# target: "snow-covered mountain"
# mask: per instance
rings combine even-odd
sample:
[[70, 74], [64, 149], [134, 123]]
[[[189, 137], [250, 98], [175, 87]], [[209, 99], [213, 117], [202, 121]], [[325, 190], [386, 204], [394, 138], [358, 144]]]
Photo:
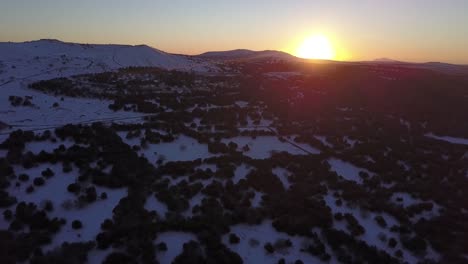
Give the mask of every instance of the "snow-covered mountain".
[[68, 43], [55, 40], [40, 40], [31, 42], [16, 43], [8, 42], [0, 43], [0, 84], [11, 80], [11, 78], [24, 78], [33, 76], [46, 75], [51, 72], [55, 73], [53, 77], [84, 73], [98, 72], [111, 70], [123, 67], [136, 66], [145, 66], [184, 70], [207, 71], [213, 67], [209, 63], [197, 58], [187, 56], [171, 54], [143, 45], [134, 46], [126, 45], [108, 45]]
[[[14, 128], [36, 128], [44, 126], [53, 126], [76, 122], [81, 122], [96, 118], [125, 117], [135, 115], [130, 113], [115, 113], [108, 109], [109, 102], [105, 100], [74, 98], [65, 98], [61, 100], [55, 96], [41, 93], [27, 88], [29, 84], [36, 81], [82, 74], [103, 72], [131, 66], [143, 66], [201, 72], [216, 71], [216, 66], [211, 62], [202, 59], [189, 56], [171, 54], [143, 45], [136, 46], [122, 45], [105, 45], [68, 43], [55, 40], [40, 40], [20, 43], [5, 42], [0, 44], [0, 121], [5, 123]], [[10, 105], [9, 101], [10, 95], [23, 98], [29, 97], [34, 106], [17, 108]], [[53, 104], [60, 102], [60, 107], [52, 107]]]

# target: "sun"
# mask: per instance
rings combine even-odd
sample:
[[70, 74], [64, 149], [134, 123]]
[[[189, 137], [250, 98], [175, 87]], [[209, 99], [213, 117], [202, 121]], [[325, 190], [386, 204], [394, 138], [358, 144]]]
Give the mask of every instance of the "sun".
[[333, 47], [327, 37], [322, 35], [313, 36], [305, 39], [299, 47], [296, 52], [296, 56], [307, 59], [316, 59], [329, 60], [335, 58], [335, 53]]

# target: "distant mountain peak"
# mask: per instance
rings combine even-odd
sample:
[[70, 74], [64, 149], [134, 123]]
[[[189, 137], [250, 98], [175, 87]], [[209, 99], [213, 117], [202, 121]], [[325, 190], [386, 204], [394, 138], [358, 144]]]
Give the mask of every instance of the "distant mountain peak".
[[38, 39], [40, 40], [35, 40], [30, 42], [45, 42], [60, 43], [64, 43], [63, 41], [56, 39]]
[[397, 62], [401, 62], [399, 61], [384, 57], [383, 58], [379, 58], [372, 60], [375, 62], [390, 62], [394, 63]]
[[228, 60], [232, 60], [259, 59], [270, 58], [286, 60], [290, 60], [297, 59], [296, 57], [288, 53], [280, 51], [272, 50], [255, 51], [246, 49], [234, 49], [236, 50], [218, 51], [214, 51], [208, 52], [198, 55], [198, 57], [206, 58], [211, 59]]
[[211, 51], [201, 54], [197, 56], [204, 57], [232, 57], [249, 56], [256, 53], [256, 51], [254, 51], [246, 49], [234, 49], [236, 50], [218, 51]]

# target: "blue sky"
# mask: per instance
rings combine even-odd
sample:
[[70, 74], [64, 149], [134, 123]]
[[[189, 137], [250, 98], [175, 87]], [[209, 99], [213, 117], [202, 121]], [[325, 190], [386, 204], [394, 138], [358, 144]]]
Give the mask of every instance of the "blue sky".
[[410, 61], [443, 61], [461, 63], [468, 63], [468, 1], [460, 0], [394, 0], [320, 1], [292, 0], [288, 1], [240, 0], [235, 1], [193, 0], [151, 0], [79, 0], [0, 0], [0, 41], [21, 41], [45, 38], [54, 38], [66, 41], [92, 43], [146, 44], [170, 52], [195, 54], [210, 50], [223, 50], [239, 48], [245, 48], [257, 50], [274, 49], [293, 52], [303, 39], [314, 34], [322, 34], [330, 38], [334, 46], [347, 54], [345, 59], [358, 60], [386, 57]]

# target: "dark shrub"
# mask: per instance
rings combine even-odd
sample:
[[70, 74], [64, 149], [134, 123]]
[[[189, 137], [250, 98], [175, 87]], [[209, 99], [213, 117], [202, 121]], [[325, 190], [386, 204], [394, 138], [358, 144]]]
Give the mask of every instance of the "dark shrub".
[[46, 178], [49, 178], [55, 175], [55, 173], [49, 168], [45, 169], [47, 170], [42, 171], [41, 175]]
[[427, 244], [425, 240], [418, 236], [416, 236], [410, 237], [405, 235], [401, 237], [401, 241], [404, 247], [416, 254], [422, 254], [426, 251], [427, 247]]
[[68, 185], [67, 190], [72, 193], [78, 193], [80, 190], [80, 185], [76, 183], [71, 183], [73, 184]]
[[111, 219], [105, 219], [103, 223], [101, 225], [101, 229], [106, 230], [110, 230], [114, 225]]
[[137, 263], [133, 258], [126, 254], [118, 252], [114, 252], [110, 254], [109, 254], [103, 262], [103, 264], [124, 264]]
[[72, 171], [73, 169], [70, 163], [65, 163], [64, 162], [63, 167], [62, 171], [65, 173], [68, 173]]
[[31, 185], [27, 187], [26, 190], [27, 193], [32, 193], [34, 191], [34, 187]]
[[238, 244], [240, 241], [240, 239], [236, 234], [232, 233], [229, 236], [229, 242], [232, 244]]
[[53, 211], [54, 207], [52, 201], [48, 200], [45, 201], [43, 206], [45, 211], [49, 212]]
[[96, 188], [94, 187], [90, 187], [86, 189], [86, 199], [88, 203], [90, 203], [96, 201], [97, 197]]
[[174, 259], [173, 263], [176, 264], [188, 263], [199, 264], [207, 263], [207, 262], [204, 258], [203, 254], [203, 250], [198, 242], [193, 241], [193, 240], [183, 244], [183, 252]]
[[0, 208], [5, 207], [6, 207], [10, 206], [17, 202], [17, 199], [14, 197], [10, 196], [8, 192], [1, 190], [0, 191]]
[[378, 223], [379, 226], [383, 228], [387, 227], [387, 224], [385, 220], [382, 216], [378, 215], [379, 216], [375, 216], [374, 220]]
[[4, 213], [3, 211], [4, 219], [8, 221], [12, 219], [13, 215], [12, 211], [9, 209], [5, 210]]
[[72, 221], [72, 228], [75, 229], [80, 229], [82, 228], [82, 224], [81, 221], [77, 220], [73, 220], [75, 221]]
[[270, 253], [274, 253], [275, 250], [272, 244], [268, 242], [268, 244], [267, 242], [264, 246], [264, 248], [268, 253], [272, 254]]
[[168, 250], [166, 243], [164, 242], [162, 242], [158, 244], [157, 247], [159, 251], [167, 251], [167, 248]]
[[44, 185], [45, 181], [44, 182], [44, 178], [40, 177], [36, 177], [33, 181], [34, 185], [39, 186], [40, 186]]
[[397, 243], [396, 239], [392, 237], [392, 238], [389, 239], [388, 244], [390, 248], [395, 248], [397, 244]]
[[24, 182], [28, 181], [30, 177], [26, 174], [20, 174], [18, 177], [19, 180], [23, 182]]

